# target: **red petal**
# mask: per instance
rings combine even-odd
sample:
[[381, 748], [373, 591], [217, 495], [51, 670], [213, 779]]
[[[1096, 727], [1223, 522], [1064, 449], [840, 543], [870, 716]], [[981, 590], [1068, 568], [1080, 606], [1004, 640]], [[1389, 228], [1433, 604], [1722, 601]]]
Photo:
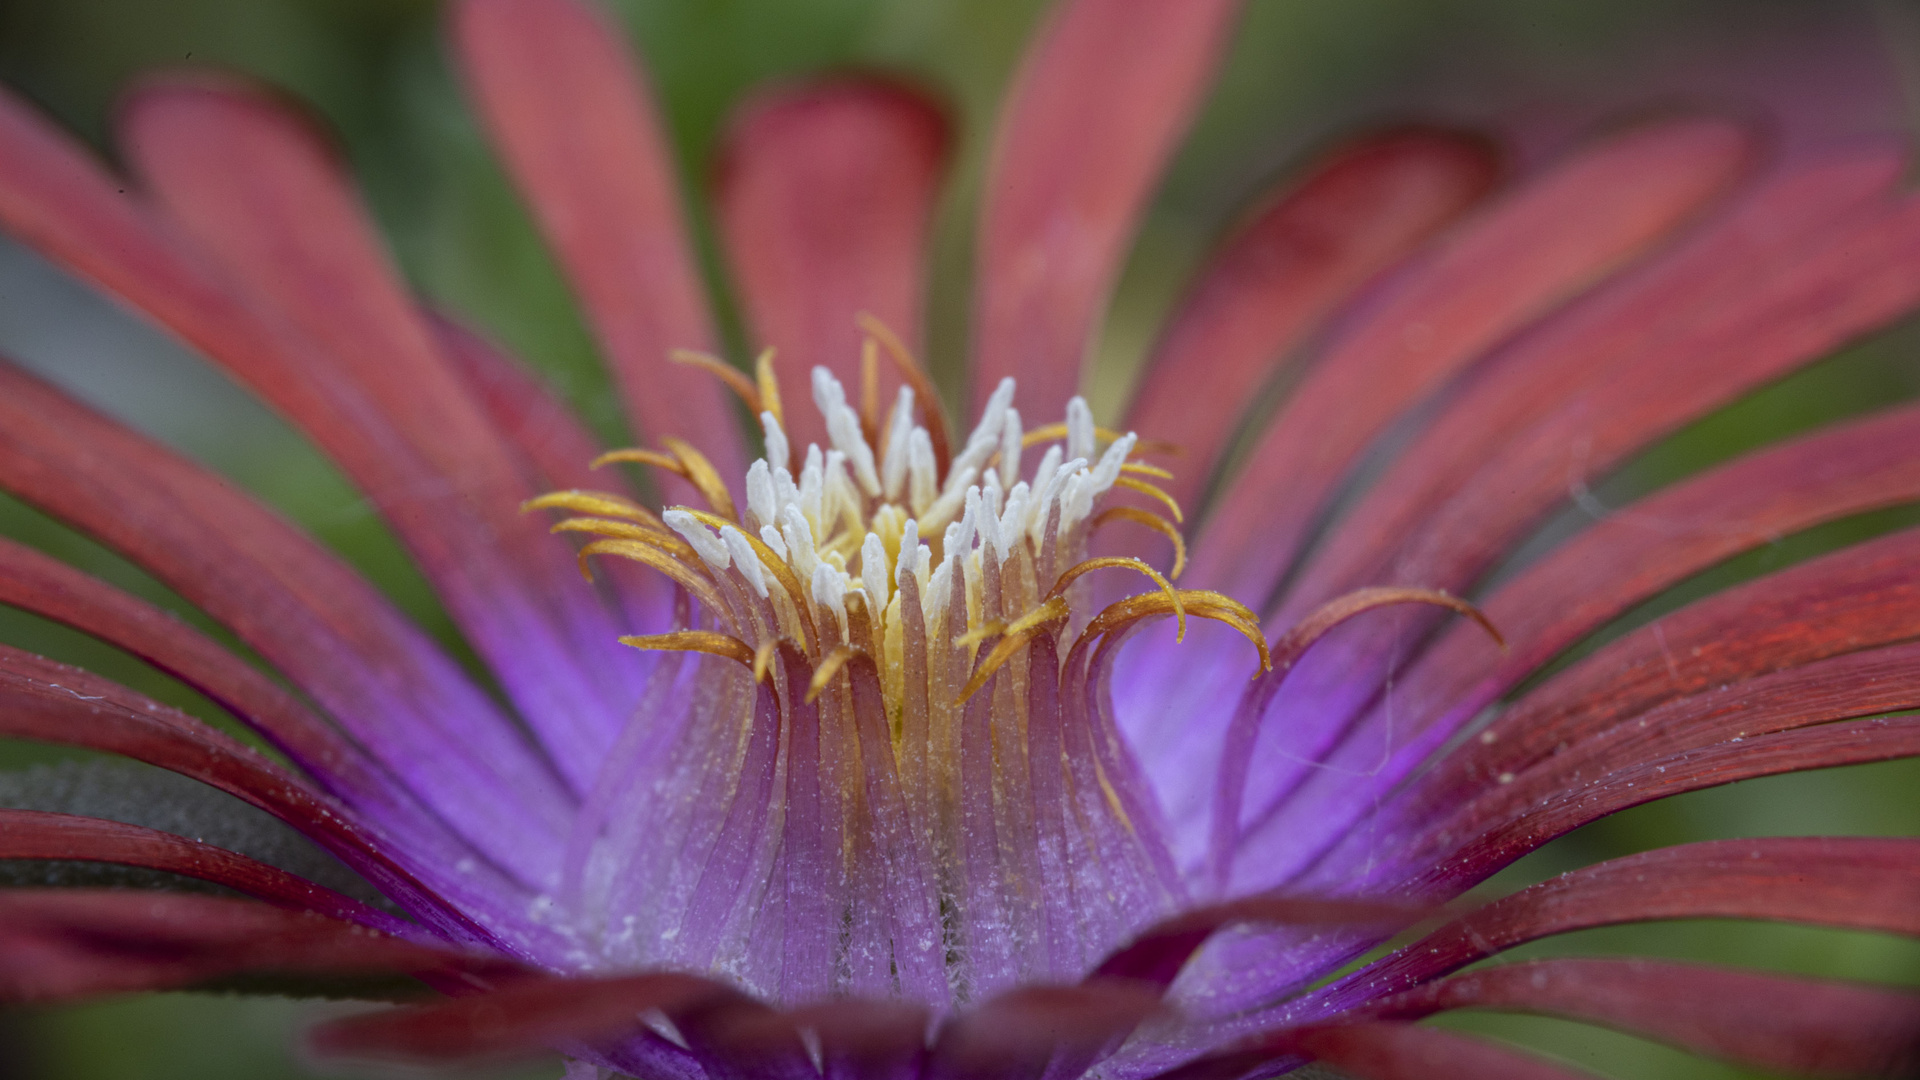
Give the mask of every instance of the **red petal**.
[[508, 1057], [540, 1051], [562, 1042], [599, 1042], [643, 1030], [638, 1016], [654, 1009], [673, 1014], [716, 999], [736, 997], [734, 990], [702, 977], [673, 973], [646, 973], [612, 978], [544, 978], [510, 986], [490, 994], [364, 1014], [324, 1024], [313, 1031], [311, 1043], [319, 1054], [370, 1059], [430, 1062]]
[[1162, 1011], [1160, 995], [1156, 988], [1112, 982], [1077, 986], [1025, 986], [997, 996], [943, 1023], [929, 1054], [925, 1075], [986, 1080], [1023, 1077], [1038, 1080], [1044, 1075], [1077, 1076], [1131, 1033], [1141, 1022]]
[[283, 908], [312, 912], [407, 938], [419, 932], [417, 927], [290, 873], [229, 850], [144, 827], [83, 816], [0, 808], [0, 859], [54, 859], [112, 863], [170, 872], [223, 885]]
[[1362, 1015], [1408, 1020], [1455, 1008], [1483, 1008], [1541, 1014], [1592, 1023], [1678, 1046], [1695, 1053], [1780, 1073], [1823, 1076], [1910, 1076], [1920, 1064], [1920, 995], [1906, 990], [1835, 981], [1795, 978], [1706, 966], [1642, 960], [1559, 959], [1486, 968], [1427, 985], [1367, 1007]]
[[1396, 418], [1506, 337], [1657, 244], [1695, 216], [1750, 167], [1754, 145], [1746, 133], [1721, 121], [1675, 120], [1611, 138], [1523, 187], [1454, 238], [1374, 305], [1318, 357], [1313, 371], [1268, 425], [1245, 469], [1229, 483], [1195, 550], [1192, 575], [1206, 586], [1257, 601], [1267, 596], [1293, 558], [1331, 493], [1369, 443]]
[[1654, 920], [1702, 918], [1758, 919], [1920, 936], [1920, 839], [1771, 838], [1700, 843], [1662, 849], [1586, 867], [1497, 900], [1326, 989], [1324, 998], [1340, 1008], [1350, 1008], [1412, 986], [1529, 941], [1588, 928]]
[[[833, 369], [858, 401], [862, 334], [854, 318], [863, 311], [880, 318], [909, 344], [921, 341], [928, 223], [948, 143], [946, 119], [928, 101], [903, 88], [867, 81], [837, 81], [775, 91], [749, 101], [728, 132], [717, 183], [719, 219], [754, 343], [777, 348], [785, 427], [794, 448], [826, 441], [824, 425], [812, 407], [811, 370], [817, 365]], [[883, 372], [879, 407], [889, 408], [899, 382], [889, 363]]]
[[[1663, 490], [1582, 532], [1506, 585], [1487, 602], [1487, 615], [1513, 642], [1511, 652], [1496, 652], [1477, 628], [1450, 629], [1395, 684], [1390, 706], [1375, 701], [1347, 738], [1348, 753], [1379, 756], [1374, 736], [1392, 723], [1396, 746], [1394, 764], [1358, 786], [1351, 779], [1302, 772], [1298, 789], [1275, 784], [1261, 795], [1269, 805], [1286, 790], [1284, 806], [1312, 807], [1312, 813], [1268, 818], [1265, 835], [1298, 854], [1342, 833], [1358, 815], [1371, 812], [1377, 794], [1392, 789], [1460, 727], [1565, 649], [1641, 601], [1720, 561], [1822, 521], [1920, 498], [1920, 409], [1903, 409], [1839, 426], [1753, 454]], [[1278, 765], [1252, 771], [1271, 778]]]
[[443, 313], [431, 313], [430, 320], [442, 353], [457, 369], [486, 412], [493, 430], [513, 443], [540, 473], [541, 489], [586, 489], [618, 487], [618, 477], [587, 467], [604, 449], [600, 442], [536, 374], [475, 331]]
[[645, 437], [679, 436], [702, 448], [724, 478], [743, 475], [747, 460], [725, 392], [709, 375], [670, 363], [667, 353], [676, 347], [713, 351], [717, 343], [685, 228], [674, 165], [636, 59], [600, 13], [572, 0], [465, 0], [452, 11], [451, 31], [468, 88], [488, 129], [576, 290], [625, 393], [629, 413]]
[[1022, 413], [1037, 423], [1058, 419], [1077, 387], [1091, 338], [1145, 202], [1209, 84], [1240, 5], [1234, 0], [1190, 0], [1172, 5], [1139, 0], [1072, 0], [1059, 6], [1029, 50], [1008, 95], [989, 166], [980, 237], [972, 387], [976, 410], [1005, 375], [1019, 377]]
[[[337, 558], [216, 477], [172, 452], [95, 415], [16, 370], [0, 364], [0, 487], [114, 546], [229, 628], [322, 705], [384, 765], [484, 851], [536, 881], [569, 812], [557, 781], [494, 707], [445, 656]], [[514, 791], [511, 804], [492, 793]]]
[[135, 890], [0, 889], [0, 1002], [41, 1003], [117, 992], [174, 988], [232, 975], [254, 972], [293, 972], [313, 974], [411, 974], [450, 991], [481, 989], [518, 976], [520, 969], [504, 961], [406, 941], [355, 924], [242, 900]]
[[393, 805], [393, 781], [359, 749], [277, 684], [184, 622], [136, 598], [30, 548], [0, 538], [0, 602], [51, 619], [119, 647], [186, 683], [248, 724], [335, 792]]
[[1392, 929], [1407, 926], [1430, 913], [1427, 909], [1349, 899], [1261, 895], [1191, 909], [1152, 925], [1103, 960], [1087, 979], [1127, 979], [1164, 988], [1170, 985], [1191, 955], [1217, 931], [1238, 924], [1274, 925], [1340, 925]]
[[1388, 1022], [1329, 1025], [1296, 1029], [1257, 1039], [1250, 1048], [1211, 1056], [1160, 1075], [1154, 1080], [1234, 1080], [1270, 1063], [1308, 1059], [1321, 1061], [1356, 1080], [1588, 1080], [1593, 1074], [1564, 1068], [1478, 1040], [1446, 1031]]
[[1249, 402], [1297, 356], [1294, 351], [1338, 303], [1477, 202], [1491, 187], [1499, 170], [1490, 146], [1477, 139], [1444, 131], [1410, 129], [1357, 140], [1314, 162], [1305, 177], [1290, 177], [1263, 199], [1270, 204], [1212, 255], [1154, 349], [1136, 389], [1123, 427], [1182, 447], [1174, 478], [1160, 484], [1192, 512], [1235, 429], [1235, 408]]
[[[339, 164], [314, 129], [279, 102], [235, 85], [151, 85], [126, 102], [120, 123], [123, 144], [167, 210], [265, 312], [319, 347], [332, 375], [364, 394], [377, 415], [362, 417], [344, 446], [321, 427], [310, 430], [333, 457], [351, 467], [368, 428], [388, 428], [421, 458], [431, 487], [394, 487], [394, 477], [356, 469], [356, 478], [409, 543], [460, 625], [521, 708], [521, 713], [578, 789], [588, 785], [635, 687], [611, 674], [630, 672], [615, 641], [621, 628], [580, 585], [572, 551], [547, 535], [542, 518], [519, 513], [519, 505], [537, 493], [531, 467], [499, 436], [409, 298]], [[257, 361], [233, 365], [244, 377]]]
[[[119, 754], [193, 778], [232, 795], [287, 822], [417, 915], [431, 919], [436, 930], [450, 936], [487, 940], [487, 935], [420, 881], [400, 860], [402, 850], [392, 838], [368, 836], [350, 810], [309, 789], [303, 782], [207, 725], [94, 675], [0, 645], [0, 736], [37, 740]], [[486, 899], [477, 910], [508, 904], [516, 894], [506, 886], [499, 896]], [[473, 874], [474, 884], [493, 886], [492, 874]]]
[[[1756, 379], [1773, 377], [1780, 365], [1817, 356], [1819, 344], [1780, 356], [1782, 345], [1799, 343], [1761, 325], [1778, 284], [1817, 273], [1885, 273], [1879, 266], [1808, 266], [1810, 256], [1849, 231], [1876, 224], [1893, 209], [1885, 197], [1899, 175], [1905, 154], [1894, 149], [1805, 161], [1780, 169], [1678, 250], [1584, 298], [1504, 350], [1456, 394], [1364, 499], [1304, 573], [1289, 607], [1303, 611], [1313, 596], [1330, 596], [1384, 578], [1400, 550], [1417, 540], [1433, 515], [1489, 464], [1508, 479], [1497, 485], [1476, 485], [1475, 532], [1450, 538], [1474, 558], [1444, 581], [1428, 569], [1418, 582], [1433, 587], [1460, 587], [1519, 537], [1513, 530], [1566, 496], [1568, 479], [1603, 473], [1618, 451], [1588, 445], [1586, 432], [1597, 422], [1615, 422], [1595, 409], [1583, 414], [1560, 411], [1581, 397], [1613, 398], [1608, 385], [1641, 389], [1652, 375], [1684, 394], [1680, 376], [1712, 351]], [[1539, 459], [1521, 459], [1509, 447], [1551, 415], [1562, 447]], [[1826, 347], [1860, 330], [1837, 309], [1820, 308], [1811, 313], [1827, 330]], [[1702, 325], [1744, 312], [1747, 325], [1736, 338], [1698, 336]], [[1535, 479], [1522, 490], [1515, 472], [1552, 476], [1551, 488]], [[1648, 438], [1644, 432], [1609, 446], [1634, 446]], [[1646, 406], [1626, 397], [1628, 414], [1643, 413]], [[1703, 412], [1714, 399], [1698, 399], [1690, 408]]]

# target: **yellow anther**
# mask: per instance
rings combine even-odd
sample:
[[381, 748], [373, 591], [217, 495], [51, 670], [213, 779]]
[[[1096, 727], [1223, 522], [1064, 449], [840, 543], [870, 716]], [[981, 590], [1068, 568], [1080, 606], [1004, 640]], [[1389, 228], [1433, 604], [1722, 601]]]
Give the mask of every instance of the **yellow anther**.
[[738, 638], [712, 631], [688, 630], [666, 634], [622, 636], [618, 639], [620, 643], [643, 650], [699, 652], [731, 659], [752, 670], [755, 668], [755, 651]]
[[564, 490], [544, 494], [523, 503], [520, 509], [524, 512], [546, 509], [561, 509], [579, 513], [621, 518], [644, 523], [664, 526], [655, 514], [624, 496], [607, 492], [576, 490]]
[[841, 645], [833, 649], [816, 664], [804, 701], [809, 704], [813, 703], [826, 688], [845, 665], [856, 656], [866, 655], [864, 651], [849, 645]]
[[1137, 461], [1127, 461], [1121, 465], [1121, 473], [1152, 476], [1163, 479], [1173, 479], [1176, 475], [1169, 470]]
[[[809, 640], [818, 640], [810, 609], [809, 595], [786, 561], [782, 558], [758, 536], [744, 530], [739, 530], [761, 563], [775, 578], [793, 602], [800, 616]], [[711, 512], [685, 507], [680, 507], [698, 521], [716, 530], [729, 527], [737, 528], [736, 524]]]
[[597, 469], [609, 464], [620, 462], [644, 464], [664, 469], [685, 479], [688, 475], [685, 467], [679, 459], [673, 455], [643, 448], [623, 448], [601, 454], [590, 463], [590, 468]]
[[1179, 594], [1164, 577], [1142, 560], [1134, 557], [1094, 557], [1086, 560], [1070, 568], [1062, 574], [1047, 594], [1048, 599], [1063, 595], [1068, 587], [1082, 575], [1097, 569], [1119, 567], [1134, 569], [1150, 577], [1169, 599], [1178, 621], [1176, 641], [1183, 641], [1186, 630], [1186, 613]]
[[712, 581], [670, 553], [659, 540], [649, 539], [597, 539], [583, 547], [577, 555], [583, 574], [591, 581], [589, 558], [601, 555], [613, 555], [641, 563], [664, 573], [694, 596], [706, 609], [719, 617], [731, 618], [731, 612], [720, 596]]
[[578, 532], [605, 537], [632, 540], [658, 545], [681, 557], [692, 557], [695, 552], [678, 537], [662, 527], [601, 518], [570, 518], [555, 524], [550, 529], [551, 533]]
[[855, 316], [857, 325], [880, 344], [894, 362], [902, 377], [912, 388], [920, 404], [923, 426], [928, 433], [938, 475], [945, 476], [951, 458], [949, 438], [940, 396], [927, 374], [897, 334], [881, 320], [866, 311]]
[[1367, 587], [1339, 596], [1311, 612], [1274, 642], [1275, 662], [1284, 670], [1291, 668], [1312, 644], [1333, 628], [1348, 619], [1379, 607], [1405, 603], [1419, 603], [1441, 607], [1467, 617], [1480, 626], [1504, 652], [1508, 648], [1505, 639], [1486, 615], [1473, 604], [1442, 591], [1411, 587]]
[[752, 670], [756, 683], [764, 681], [770, 668], [777, 649], [776, 643], [772, 641], [763, 641], [754, 652]]
[[1145, 593], [1116, 602], [1105, 609], [1088, 624], [1075, 645], [1076, 649], [1089, 645], [1100, 637], [1144, 618], [1173, 613], [1175, 599], [1190, 614], [1226, 623], [1246, 636], [1258, 649], [1261, 673], [1272, 669], [1272, 658], [1255, 614], [1243, 605], [1217, 592], [1198, 590], [1177, 590], [1177, 598], [1161, 593]]
[[969, 647], [1006, 632], [1009, 624], [999, 619], [989, 619], [954, 639], [953, 644], [959, 647]]
[[877, 458], [884, 456], [884, 447], [880, 446], [881, 418], [880, 411], [878, 342], [873, 338], [868, 336], [863, 342], [861, 352], [861, 402], [860, 417], [864, 437], [870, 447], [875, 448]]
[[687, 349], [674, 349], [669, 352], [669, 358], [675, 363], [699, 368], [717, 377], [745, 403], [750, 411], [756, 416], [765, 409], [762, 395], [754, 381], [725, 361], [706, 352]]
[[674, 454], [685, 468], [684, 475], [701, 493], [715, 512], [726, 518], [738, 520], [738, 516], [725, 483], [706, 457], [690, 444], [671, 436], [664, 436], [661, 440]]
[[993, 674], [1027, 644], [1034, 636], [1067, 619], [1071, 612], [1064, 598], [1055, 595], [1005, 628], [1005, 634], [996, 646], [978, 665], [973, 675], [954, 700], [953, 705], [962, 705], [983, 687]]
[[1112, 520], [1126, 520], [1140, 524], [1159, 532], [1170, 540], [1175, 548], [1174, 562], [1168, 578], [1176, 581], [1184, 569], [1186, 561], [1186, 550], [1182, 535], [1174, 525], [1158, 515], [1140, 508], [1127, 506], [1116, 506], [1104, 510], [1093, 518], [1089, 526], [1090, 533]]
[[775, 349], [770, 346], [763, 349], [755, 361], [755, 378], [759, 394], [761, 411], [771, 412], [776, 421], [784, 427], [786, 423], [774, 365]]
[[1169, 508], [1176, 523], [1184, 523], [1184, 517], [1178, 502], [1167, 492], [1155, 485], [1123, 475], [1115, 479], [1115, 486], [1135, 491], [1157, 499]]

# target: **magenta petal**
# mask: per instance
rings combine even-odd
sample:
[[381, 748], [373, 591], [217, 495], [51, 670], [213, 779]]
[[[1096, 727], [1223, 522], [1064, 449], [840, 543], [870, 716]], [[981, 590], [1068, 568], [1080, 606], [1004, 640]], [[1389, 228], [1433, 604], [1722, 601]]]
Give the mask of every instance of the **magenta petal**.
[[1120, 0], [1068, 0], [1052, 13], [1009, 88], [988, 171], [979, 240], [972, 376], [973, 411], [979, 409], [1004, 375], [1020, 379], [1022, 412], [1050, 423], [1077, 391], [1084, 359], [1137, 220], [1162, 169], [1210, 82], [1240, 5], [1236, 0], [1188, 0], [1175, 4]]
[[[574, 0], [463, 0], [451, 7], [451, 33], [470, 92], [512, 174], [574, 286], [625, 393], [629, 414], [645, 439], [678, 436], [698, 445], [728, 481], [743, 474], [747, 459], [725, 391], [709, 376], [666, 359], [673, 348], [713, 350], [717, 344], [683, 218], [674, 165], [637, 60], [600, 13]], [[675, 489], [669, 501], [687, 501], [691, 490]]]
[[[946, 119], [930, 103], [902, 87], [849, 79], [778, 90], [750, 101], [732, 123], [717, 173], [716, 198], [722, 233], [739, 286], [753, 346], [776, 348], [787, 435], [794, 448], [827, 441], [825, 427], [812, 407], [810, 370], [826, 365], [849, 387], [859, 388], [862, 332], [855, 317], [864, 312], [878, 318], [914, 348], [922, 337], [928, 228], [948, 143]], [[876, 405], [890, 409], [900, 381], [890, 363], [884, 363]]]

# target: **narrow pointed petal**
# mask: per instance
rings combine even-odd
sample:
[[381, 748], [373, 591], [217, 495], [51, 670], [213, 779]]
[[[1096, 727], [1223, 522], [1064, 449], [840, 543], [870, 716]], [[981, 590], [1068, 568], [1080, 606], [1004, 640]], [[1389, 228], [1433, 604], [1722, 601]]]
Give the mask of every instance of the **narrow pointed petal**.
[[676, 347], [713, 352], [718, 344], [686, 231], [675, 166], [637, 59], [601, 13], [576, 0], [464, 0], [451, 11], [451, 32], [457, 59], [482, 118], [575, 289], [616, 374], [640, 436], [653, 442], [670, 435], [699, 444], [723, 476], [740, 476], [748, 462], [734, 416], [722, 388], [706, 373], [672, 364], [667, 355]]
[[54, 859], [105, 862], [165, 871], [223, 885], [282, 908], [311, 912], [405, 938], [420, 933], [416, 926], [292, 874], [228, 850], [161, 831], [89, 817], [0, 808], [0, 859]]
[[1160, 1075], [1154, 1080], [1234, 1080], [1264, 1066], [1270, 1071], [1274, 1063], [1319, 1061], [1356, 1080], [1593, 1080], [1593, 1074], [1550, 1064], [1537, 1058], [1456, 1033], [1395, 1022], [1360, 1022], [1334, 1024], [1283, 1031], [1257, 1040], [1247, 1049], [1214, 1055]]
[[[1509, 651], [1496, 650], [1477, 630], [1448, 629], [1433, 648], [1396, 678], [1391, 702], [1375, 702], [1334, 748], [1290, 738], [1288, 751], [1318, 750], [1318, 756], [1369, 758], [1375, 767], [1363, 782], [1316, 777], [1263, 758], [1256, 773], [1268, 782], [1255, 805], [1285, 798], [1294, 811], [1273, 815], [1267, 834], [1291, 853], [1276, 870], [1308, 855], [1319, 841], [1339, 835], [1482, 710], [1555, 656], [1636, 604], [1727, 558], [1827, 520], [1920, 499], [1920, 409], [1905, 408], [1841, 425], [1752, 454], [1673, 486], [1604, 519], [1531, 567], [1488, 600], [1485, 611], [1513, 644]], [[1394, 731], [1391, 748], [1383, 748], [1383, 731]]]
[[304, 782], [207, 725], [91, 674], [0, 646], [0, 735], [119, 754], [185, 775], [240, 799], [283, 820], [350, 867], [437, 932], [461, 941], [491, 941], [494, 935], [451, 906], [446, 897], [492, 919], [521, 910], [524, 892], [478, 865], [462, 878], [433, 861], [406, 859], [405, 839], [373, 833], [349, 810], [307, 787]]
[[1166, 162], [1208, 87], [1240, 6], [1235, 0], [1198, 0], [1172, 5], [1130, 0], [1067, 0], [1051, 14], [1010, 87], [989, 165], [976, 271], [979, 288], [974, 328], [971, 412], [981, 407], [1003, 376], [1020, 378], [1023, 409], [1038, 417], [1058, 417], [1077, 390], [1084, 360], [1133, 231]]
[[588, 467], [606, 449], [540, 376], [475, 330], [443, 312], [434, 312], [428, 316], [440, 350], [481, 404], [496, 433], [511, 441], [538, 471], [537, 486], [544, 490], [607, 488], [618, 480]]
[[679, 973], [646, 973], [601, 979], [536, 978], [484, 995], [359, 1015], [326, 1023], [312, 1032], [311, 1045], [320, 1055], [389, 1061], [430, 1062], [473, 1061], [536, 1053], [558, 1043], [581, 1042], [595, 1043], [644, 1031], [639, 1015], [655, 1010], [672, 1015], [736, 993], [712, 980]]
[[1411, 1021], [1443, 1010], [1470, 1008], [1530, 1013], [1592, 1023], [1671, 1045], [1702, 1055], [1778, 1073], [1814, 1076], [1909, 1076], [1920, 1066], [1920, 996], [1910, 990], [1839, 981], [1798, 978], [1724, 968], [1646, 960], [1558, 959], [1485, 968], [1426, 985], [1367, 1007], [1363, 1015]]
[[1753, 140], [1740, 128], [1712, 119], [1682, 119], [1633, 130], [1583, 151], [1487, 211], [1381, 298], [1316, 358], [1314, 369], [1267, 426], [1243, 471], [1230, 480], [1194, 551], [1189, 580], [1261, 604], [1294, 559], [1327, 500], [1367, 446], [1395, 419], [1508, 336], [1668, 238], [1727, 191], [1752, 166]]
[[399, 817], [393, 781], [362, 750], [261, 673], [179, 619], [33, 549], [0, 538], [0, 602], [63, 623], [132, 653], [204, 694], [250, 726], [336, 795], [382, 807]]
[[[1338, 536], [1304, 570], [1287, 610], [1303, 610], [1320, 597], [1384, 579], [1394, 559], [1427, 527], [1431, 516], [1490, 464], [1503, 471], [1522, 469], [1511, 447], [1517, 436], [1553, 416], [1571, 447], [1591, 420], [1574, 429], [1566, 404], [1599, 394], [1612, 382], [1638, 388], [1653, 371], [1690, 370], [1710, 347], [1769, 379], [1779, 369], [1781, 346], [1799, 348], [1785, 362], [1816, 356], [1872, 323], [1844, 320], [1841, 310], [1819, 312], [1831, 329], [1815, 344], [1778, 338], [1763, 306], [1777, 299], [1781, 282], [1844, 269], [1803, 265], [1838, 236], [1878, 226], [1898, 205], [1891, 192], [1906, 158], [1902, 147], [1873, 148], [1786, 162], [1669, 256], [1619, 278], [1565, 309], [1502, 351], [1454, 397], [1338, 527]], [[1514, 532], [1491, 524], [1525, 520], [1564, 496], [1569, 468], [1584, 476], [1604, 473], [1616, 453], [1595, 446], [1575, 461], [1564, 450], [1532, 466], [1554, 474], [1558, 489], [1500, 487], [1504, 500], [1492, 521], [1483, 513], [1475, 542], [1476, 567], [1514, 541]], [[1715, 323], [1735, 329], [1737, 340], [1699, 333]], [[1886, 274], [1897, 262], [1868, 267], [1863, 260], [1853, 274]], [[1421, 579], [1421, 584], [1459, 588], [1465, 573], [1451, 581]]]
[[1407, 988], [1529, 941], [1588, 928], [1652, 920], [1703, 918], [1758, 919], [1920, 936], [1920, 840], [1813, 837], [1718, 841], [1664, 848], [1576, 870], [1488, 904], [1314, 995], [1311, 1007], [1345, 1008]]
[[[336, 717], [362, 745], [469, 841], [530, 883], [546, 877], [554, 865], [553, 838], [563, 834], [568, 801], [548, 766], [453, 663], [350, 568], [273, 514], [195, 464], [82, 408], [15, 369], [0, 364], [0, 487], [115, 547], [235, 633]], [[490, 794], [501, 789], [515, 792], [510, 805]]]
[[1121, 428], [1181, 446], [1175, 477], [1160, 484], [1184, 506], [1197, 512], [1204, 487], [1237, 427], [1235, 413], [1293, 361], [1308, 336], [1340, 302], [1478, 202], [1495, 182], [1498, 166], [1491, 147], [1478, 139], [1437, 130], [1410, 129], [1358, 140], [1315, 161], [1303, 177], [1290, 177], [1261, 201], [1270, 204], [1229, 238], [1200, 273], [1148, 360]]
[[388, 936], [361, 925], [246, 900], [147, 891], [21, 888], [0, 891], [0, 1002], [37, 1004], [140, 990], [175, 989], [223, 977], [245, 974], [362, 975], [410, 974], [443, 988], [471, 990], [518, 977], [520, 969], [508, 962]]
[[[810, 401], [810, 370], [826, 366], [849, 387], [859, 387], [863, 332], [854, 320], [862, 311], [877, 317], [911, 346], [922, 340], [929, 221], [946, 154], [948, 135], [945, 119], [929, 102], [901, 86], [847, 79], [773, 91], [747, 103], [730, 126], [718, 171], [717, 208], [728, 255], [741, 291], [753, 346], [776, 348], [783, 402]], [[826, 444], [826, 429], [812, 409], [789, 409], [783, 418], [792, 445]], [[888, 363], [879, 386], [879, 403], [892, 402], [899, 380]]]
[[[614, 642], [622, 629], [589, 594], [576, 588], [577, 570], [568, 551], [548, 538], [541, 518], [520, 514], [518, 506], [538, 493], [530, 463], [516, 455], [444, 354], [392, 266], [341, 165], [306, 120], [249, 87], [203, 84], [154, 84], [135, 94], [123, 108], [120, 128], [128, 153], [170, 215], [245, 291], [245, 297], [319, 347], [334, 373], [362, 392], [378, 414], [359, 423], [386, 426], [417, 453], [430, 472], [431, 489], [398, 490], [366, 473], [357, 477], [379, 506], [406, 510], [393, 518], [458, 622], [516, 701], [527, 721], [574, 783], [584, 786], [635, 691], [634, 666]], [[343, 447], [321, 442], [339, 460], [350, 460]]]

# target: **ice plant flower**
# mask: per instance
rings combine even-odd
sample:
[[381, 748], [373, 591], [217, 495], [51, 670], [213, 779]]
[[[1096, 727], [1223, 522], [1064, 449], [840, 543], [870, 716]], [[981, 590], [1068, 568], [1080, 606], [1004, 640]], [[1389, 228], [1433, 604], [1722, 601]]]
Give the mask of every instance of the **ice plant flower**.
[[[1204, 268], [1156, 348], [1118, 430], [1099, 428], [1075, 388], [1134, 221], [1232, 33], [1231, 1], [1065, 0], [1047, 21], [1007, 97], [980, 225], [970, 424], [953, 427], [916, 358], [926, 223], [947, 135], [938, 110], [899, 85], [845, 78], [774, 90], [747, 103], [730, 133], [715, 192], [723, 242], [761, 360], [750, 375], [713, 358], [716, 344], [638, 63], [582, 0], [457, 0], [450, 39], [483, 121], [585, 306], [643, 445], [605, 453], [529, 373], [402, 284], [324, 141], [272, 94], [205, 76], [146, 84], [120, 113], [121, 179], [12, 97], [0, 98], [0, 220], [12, 234], [190, 343], [297, 423], [360, 487], [411, 550], [499, 689], [492, 695], [330, 552], [205, 469], [0, 365], [0, 488], [118, 550], [233, 632], [279, 679], [138, 599], [17, 543], [0, 541], [0, 601], [77, 628], [163, 669], [250, 725], [291, 768], [110, 681], [11, 648], [0, 650], [0, 734], [118, 753], [203, 781], [287, 821], [384, 895], [377, 907], [235, 852], [145, 827], [41, 810], [0, 811], [0, 858], [100, 860], [201, 877], [252, 897], [22, 888], [0, 893], [0, 995], [12, 1003], [195, 984], [243, 973], [412, 974], [448, 996], [337, 1021], [314, 1035], [322, 1051], [440, 1061], [559, 1048], [576, 1076], [1272, 1076], [1317, 1059], [1358, 1077], [1552, 1077], [1560, 1068], [1415, 1021], [1466, 1006], [1570, 1016], [1788, 1074], [1897, 1075], [1912, 1067], [1920, 1004], [1899, 989], [1658, 961], [1557, 960], [1462, 969], [1530, 940], [1587, 927], [1660, 918], [1744, 917], [1920, 935], [1920, 841], [1854, 838], [1749, 840], [1672, 847], [1590, 867], [1445, 918], [1439, 907], [1545, 840], [1619, 808], [1732, 780], [1920, 753], [1920, 532], [1895, 532], [1699, 600], [1530, 683], [1530, 677], [1651, 596], [1777, 536], [1920, 497], [1920, 409], [1901, 405], [1752, 453], [1655, 492], [1495, 576], [1576, 486], [1692, 419], [1920, 305], [1920, 203], [1899, 189], [1901, 146], [1781, 150], [1744, 125], [1672, 116], [1599, 137], [1533, 174], [1504, 182], [1486, 142], [1440, 130], [1396, 130], [1345, 143], [1275, 190]], [[1327, 977], [1423, 917], [1426, 934], [1336, 978]], [[1295, 387], [1271, 416], [1254, 408], [1285, 364]], [[617, 474], [636, 464], [662, 496], [644, 500]]]

